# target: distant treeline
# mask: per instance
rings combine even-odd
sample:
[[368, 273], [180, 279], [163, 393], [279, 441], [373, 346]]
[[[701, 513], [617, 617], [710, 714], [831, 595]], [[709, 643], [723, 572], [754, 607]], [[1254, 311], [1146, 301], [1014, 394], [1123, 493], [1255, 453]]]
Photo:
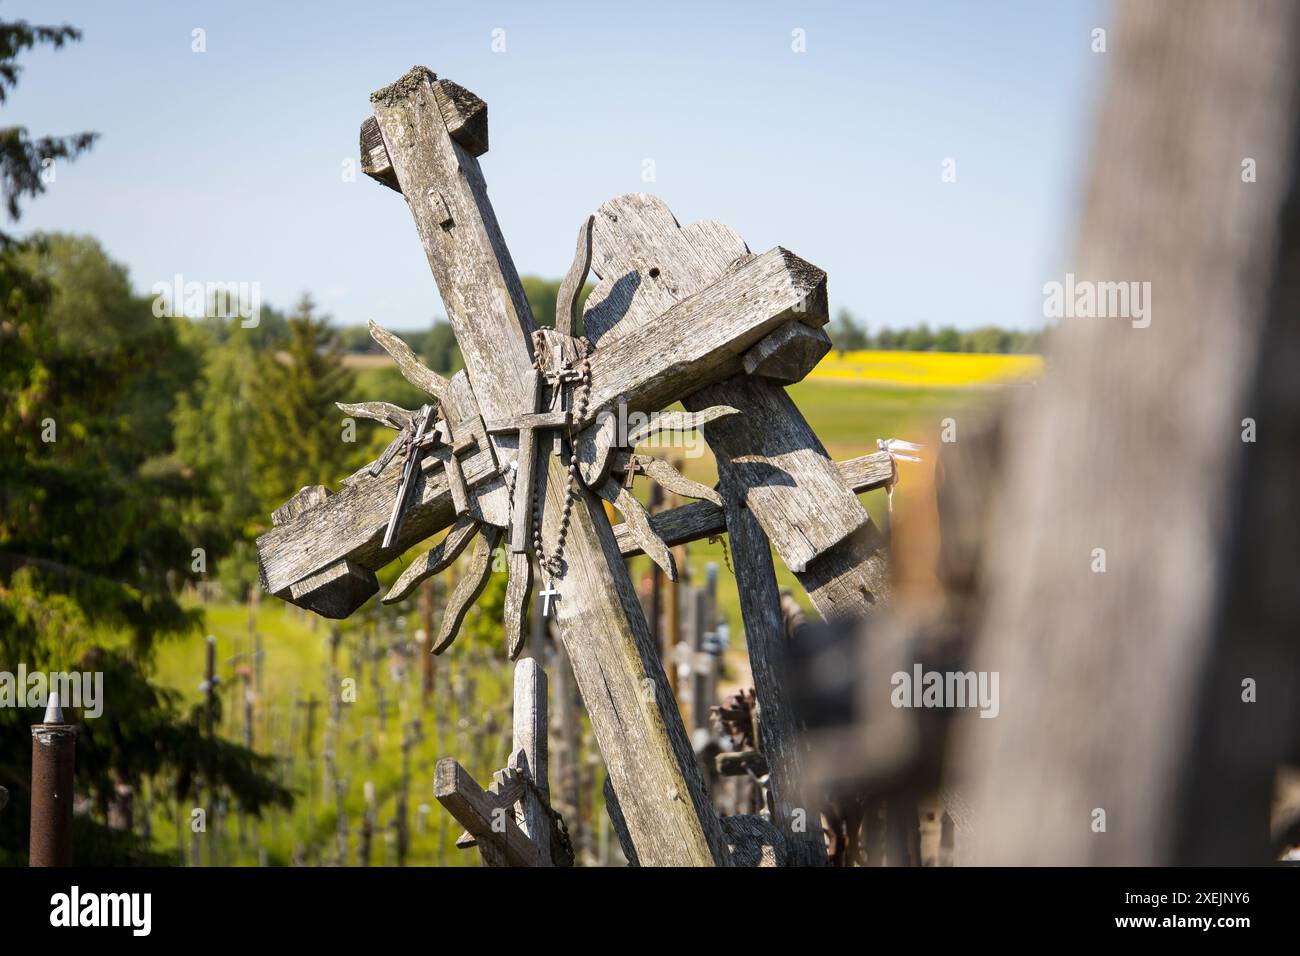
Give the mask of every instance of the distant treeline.
[[1011, 330], [991, 325], [964, 331], [948, 326], [933, 328], [924, 323], [916, 327], [901, 329], [882, 327], [874, 334], [855, 319], [847, 309], [841, 309], [827, 330], [838, 353], [867, 350], [991, 353], [1037, 353], [1042, 351], [1044, 331], [1027, 331]]
[[[434, 370], [444, 374], [451, 374], [464, 366], [452, 327], [445, 319], [436, 318], [427, 330], [394, 330]], [[555, 321], [555, 303], [561, 281], [524, 276], [521, 281], [535, 319], [540, 325], [553, 326]], [[345, 354], [384, 354], [372, 340], [366, 326], [341, 326], [337, 330], [338, 347]], [[580, 293], [579, 310], [591, 288], [590, 284]]]
[[[951, 326], [932, 327], [924, 323], [916, 327], [895, 329], [882, 327], [874, 333], [854, 318], [847, 309], [841, 309], [827, 330], [838, 353], [867, 350], [989, 353], [1039, 353], [1042, 349], [1044, 332], [1012, 330], [990, 325], [963, 331]], [[446, 374], [462, 368], [461, 357], [452, 328], [446, 320], [436, 319], [427, 330], [397, 332], [436, 371]], [[525, 291], [539, 323], [550, 326], [554, 321], [554, 302], [560, 281], [524, 276]], [[337, 330], [339, 346], [342, 352], [351, 354], [382, 353], [373, 342], [365, 326], [345, 326]]]

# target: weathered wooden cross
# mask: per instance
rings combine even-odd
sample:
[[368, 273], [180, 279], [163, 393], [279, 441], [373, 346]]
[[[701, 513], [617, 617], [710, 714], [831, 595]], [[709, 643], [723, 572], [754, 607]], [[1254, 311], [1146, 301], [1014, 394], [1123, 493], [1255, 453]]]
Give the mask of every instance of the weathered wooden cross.
[[534, 658], [524, 658], [515, 663], [512, 749], [507, 768], [494, 773], [494, 782], [484, 791], [454, 758], [440, 758], [435, 769], [435, 797], [467, 831], [456, 842], [460, 848], [477, 847], [488, 866], [572, 866], [574, 852], [559, 817], [551, 809], [549, 797], [547, 680], [545, 672]]
[[[829, 349], [825, 273], [781, 247], [755, 256], [733, 230], [709, 221], [682, 228], [661, 201], [640, 193], [605, 202], [580, 228], [575, 259], [559, 295], [556, 330], [538, 330], [490, 203], [477, 157], [487, 150], [487, 105], [464, 88], [419, 66], [371, 97], [375, 115], [361, 126], [362, 168], [407, 200], [467, 367], [448, 382], [423, 366], [402, 342], [372, 324], [372, 333], [411, 381], [437, 404], [443, 455], [421, 455], [408, 481], [383, 458], [346, 479], [339, 493], [307, 487], [274, 513], [274, 527], [257, 541], [263, 587], [285, 600], [332, 618], [349, 616], [378, 590], [375, 571], [430, 535], [450, 527], [442, 541], [413, 562], [383, 600], [401, 600], [424, 578], [445, 569], [473, 542], [468, 568], [450, 597], [434, 651], [446, 649], [491, 571], [491, 553], [509, 530], [505, 626], [512, 659], [523, 648], [525, 611], [535, 556], [558, 595], [556, 619], [617, 797], [619, 834], [640, 864], [724, 865], [758, 855], [738, 845], [755, 827], [721, 824], [712, 808], [623, 558], [644, 551], [675, 580], [670, 546], [728, 531], [740, 590], [746, 637], [766, 727], [765, 751], [774, 772], [772, 822], [790, 863], [818, 863], [825, 860], [816, 807], [799, 791], [800, 748], [778, 671], [786, 640], [771, 554], [773, 545], [824, 615], [856, 613], [885, 599], [882, 542], [855, 493], [890, 483], [896, 472], [887, 452], [836, 465], [782, 387], [803, 377]], [[719, 462], [719, 490], [689, 482], [666, 463], [631, 453], [655, 429], [702, 428]], [[699, 501], [649, 517], [625, 485], [631, 469]], [[374, 401], [341, 408], [401, 430], [396, 445], [415, 440], [417, 413]], [[599, 279], [583, 311], [584, 338], [573, 337], [577, 298], [590, 268]], [[681, 400], [689, 411], [629, 429], [626, 422]], [[618, 507], [625, 521], [611, 529], [601, 499]], [[384, 545], [395, 499], [400, 504], [393, 539]], [[535, 443], [538, 428], [550, 430], [550, 443]]]

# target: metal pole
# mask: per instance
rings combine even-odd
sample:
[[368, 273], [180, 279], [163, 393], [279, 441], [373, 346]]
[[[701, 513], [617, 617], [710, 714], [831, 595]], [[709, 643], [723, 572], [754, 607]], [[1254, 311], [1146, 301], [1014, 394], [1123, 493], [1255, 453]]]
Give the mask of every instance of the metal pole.
[[76, 730], [75, 726], [65, 723], [57, 693], [51, 694], [43, 722], [32, 726], [32, 763], [31, 824], [29, 864], [34, 867], [69, 866], [72, 861], [72, 831]]

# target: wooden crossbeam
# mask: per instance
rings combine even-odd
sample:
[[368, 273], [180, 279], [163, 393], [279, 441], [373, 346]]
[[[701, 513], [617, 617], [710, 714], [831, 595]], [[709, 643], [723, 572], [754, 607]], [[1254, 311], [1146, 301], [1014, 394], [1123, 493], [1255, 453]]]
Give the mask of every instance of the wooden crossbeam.
[[[649, 521], [652, 531], [670, 547], [722, 534], [728, 531], [724, 509], [708, 501], [697, 501], [651, 514]], [[855, 493], [862, 493], [886, 486], [893, 477], [893, 469], [888, 453], [876, 452], [834, 464], [842, 479]], [[634, 530], [624, 522], [613, 527], [621, 555], [629, 557], [644, 553]]]
[[[814, 322], [824, 320], [825, 274], [782, 248], [754, 258], [696, 295], [683, 299], [651, 327], [597, 349], [591, 357], [591, 396], [585, 416], [572, 422], [575, 428], [594, 426], [600, 413], [622, 401], [627, 411], [654, 411], [677, 400], [681, 393], [740, 374], [744, 347], [795, 314]], [[267, 591], [287, 598], [289, 586], [343, 559], [373, 572], [410, 546], [449, 525], [457, 513], [446, 474], [428, 474], [441, 459], [428, 458], [420, 464], [425, 478], [417, 484], [391, 548], [378, 547], [383, 541], [373, 541], [376, 516], [396, 493], [395, 469], [373, 476], [363, 470], [352, 477], [343, 492], [330, 498], [327, 509], [318, 509], [263, 535], [257, 543]], [[520, 450], [509, 426], [492, 435], [496, 453], [483, 447], [461, 460], [461, 470], [470, 489], [496, 476], [497, 458], [517, 460]], [[483, 417], [505, 427], [536, 392], [526, 369], [512, 377], [519, 397], [502, 398], [491, 406], [483, 402], [493, 391], [475, 386]], [[598, 452], [595, 427], [587, 427], [577, 438], [579, 460], [591, 460]], [[513, 528], [527, 526], [529, 519], [519, 520], [521, 504], [517, 477]], [[511, 355], [511, 348], [499, 346], [494, 350], [502, 358]], [[823, 303], [793, 312], [809, 301]], [[531, 427], [555, 427], [534, 422]], [[512, 548], [518, 543], [512, 529]]]
[[475, 839], [478, 846], [492, 848], [499, 852], [503, 861], [509, 866], [534, 866], [538, 864], [538, 848], [518, 826], [508, 805], [504, 805], [497, 797], [484, 791], [466, 770], [453, 757], [439, 759], [435, 769], [435, 797]]
[[578, 427], [597, 418], [601, 410], [623, 405], [630, 411], [657, 411], [702, 388], [743, 373], [743, 354], [766, 335], [792, 319], [814, 326], [827, 322], [826, 273], [787, 250], [779, 247], [741, 263], [695, 294], [685, 297], [644, 326], [618, 336], [608, 335], [591, 355], [591, 394], [588, 414]]
[[719, 752], [715, 758], [716, 769], [719, 774], [725, 776], [745, 775], [751, 772], [757, 776], [763, 776], [769, 772], [768, 764], [765, 756], [761, 752], [753, 751]]
[[[829, 345], [820, 329], [827, 307], [824, 282], [809, 282], [794, 301], [782, 298], [802, 285], [792, 262], [792, 276], [753, 304], [740, 288], [732, 296], [735, 311], [786, 304], [787, 309], [755, 339], [735, 338], [746, 350], [718, 368], [732, 373], [720, 379], [682, 378], [682, 403], [690, 412], [721, 405], [740, 411], [705, 425], [703, 432], [717, 458], [724, 527], [728, 530], [741, 597], [746, 639], [763, 712], [771, 717], [773, 820], [799, 863], [815, 863], [825, 859], [807, 801], [798, 792], [801, 758], [797, 726], [784, 700], [779, 664], [787, 642], [780, 624], [779, 597], [770, 555], [773, 546], [796, 575], [814, 566], [825, 583], [806, 579], [805, 587], [823, 613], [858, 613], [883, 593], [883, 560], [870, 519], [800, 412], [779, 384], [804, 375]], [[754, 257], [737, 233], [717, 223], [702, 222], [683, 227], [660, 200], [642, 193], [611, 199], [597, 210], [593, 235], [593, 269], [601, 280], [589, 297], [585, 325], [598, 338], [596, 355], [650, 353], [649, 343], [658, 341], [664, 317], [717, 291], [751, 269], [773, 269], [772, 253]], [[713, 527], [689, 529], [695, 533], [716, 534], [718, 514], [698, 505], [685, 517], [706, 518]], [[648, 388], [647, 400], [663, 399]]]

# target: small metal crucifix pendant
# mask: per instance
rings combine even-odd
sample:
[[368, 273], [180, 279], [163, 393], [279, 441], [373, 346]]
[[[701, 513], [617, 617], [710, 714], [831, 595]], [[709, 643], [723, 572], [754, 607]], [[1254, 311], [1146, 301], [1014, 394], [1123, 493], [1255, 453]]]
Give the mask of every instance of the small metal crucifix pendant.
[[546, 589], [538, 593], [543, 598], [543, 617], [549, 617], [551, 598], [554, 595], [558, 601], [560, 591], [554, 588], [553, 582], [548, 582]]

